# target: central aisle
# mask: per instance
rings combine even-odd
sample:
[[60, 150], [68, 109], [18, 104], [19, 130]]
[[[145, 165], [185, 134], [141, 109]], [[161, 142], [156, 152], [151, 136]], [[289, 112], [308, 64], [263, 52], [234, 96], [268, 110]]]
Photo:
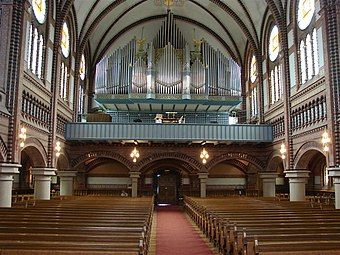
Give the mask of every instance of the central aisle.
[[190, 255], [188, 254], [196, 255], [214, 255], [210, 249], [204, 242], [199, 235], [194, 229], [188, 220], [183, 212], [176, 206], [166, 206], [162, 207], [157, 207], [157, 214], [156, 255]]

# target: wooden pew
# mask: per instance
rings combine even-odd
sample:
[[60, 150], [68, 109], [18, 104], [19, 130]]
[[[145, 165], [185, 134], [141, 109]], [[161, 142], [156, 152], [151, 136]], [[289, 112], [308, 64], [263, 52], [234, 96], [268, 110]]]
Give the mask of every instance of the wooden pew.
[[[264, 199], [252, 199], [246, 198], [202, 199], [185, 197], [185, 207], [187, 212], [207, 236], [220, 250], [223, 254], [258, 254], [275, 252], [282, 250], [280, 254], [292, 252], [314, 251], [327, 250], [327, 252], [340, 252], [340, 213], [333, 210], [321, 210], [318, 208], [311, 208], [309, 203], [295, 203], [284, 201], [279, 201]], [[290, 249], [284, 249], [285, 244]]]
[[70, 253], [75, 254], [106, 254], [110, 253], [119, 254], [130, 254], [141, 255], [147, 254], [148, 250], [153, 212], [153, 198], [102, 198], [75, 197], [64, 200], [36, 201], [35, 205], [27, 208], [19, 207], [0, 209], [0, 254], [66, 254]]

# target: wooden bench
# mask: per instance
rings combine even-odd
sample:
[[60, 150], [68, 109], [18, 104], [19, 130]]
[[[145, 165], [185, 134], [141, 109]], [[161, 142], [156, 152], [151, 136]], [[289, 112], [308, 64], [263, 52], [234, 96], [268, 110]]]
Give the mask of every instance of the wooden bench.
[[73, 197], [61, 200], [38, 201], [33, 205], [27, 208], [23, 207], [5, 208], [0, 208], [0, 254], [66, 254], [70, 253], [75, 254], [106, 254], [110, 253], [119, 254], [147, 254], [150, 239], [150, 235], [153, 211], [153, 198], [112, 198], [114, 197], [107, 198]]
[[[266, 199], [235, 198], [222, 198], [204, 199], [185, 197], [185, 207], [187, 212], [206, 235], [220, 250], [223, 254], [258, 254], [276, 252], [280, 251], [280, 254], [303, 251], [307, 252], [314, 251], [340, 252], [340, 213], [333, 210], [320, 210], [320, 208], [312, 208], [309, 203], [301, 202], [296, 203]], [[284, 246], [290, 246], [286, 250]]]

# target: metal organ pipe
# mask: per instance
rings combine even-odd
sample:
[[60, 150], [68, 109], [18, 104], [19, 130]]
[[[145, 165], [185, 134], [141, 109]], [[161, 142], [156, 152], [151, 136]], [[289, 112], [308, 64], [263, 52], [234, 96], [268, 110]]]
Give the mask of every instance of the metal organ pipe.
[[[136, 54], [137, 48], [135, 39], [131, 40], [126, 46], [117, 49], [97, 63], [96, 70], [95, 86], [98, 93], [126, 94], [130, 92], [139, 93], [147, 93], [147, 98], [155, 98], [154, 93], [186, 94], [190, 97], [190, 93], [198, 94], [223, 95], [239, 95], [240, 87], [240, 78], [239, 74], [240, 70], [237, 64], [227, 56], [220, 51], [215, 49], [206, 42], [203, 42], [201, 50], [202, 59], [195, 59], [193, 64], [190, 67], [190, 58], [189, 49], [182, 33], [176, 24], [174, 20], [173, 14], [169, 12], [166, 19], [163, 23], [156, 36], [147, 50], [147, 61], [144, 59], [136, 59]], [[178, 57], [183, 55], [183, 61]], [[182, 54], [176, 54], [182, 50]]]

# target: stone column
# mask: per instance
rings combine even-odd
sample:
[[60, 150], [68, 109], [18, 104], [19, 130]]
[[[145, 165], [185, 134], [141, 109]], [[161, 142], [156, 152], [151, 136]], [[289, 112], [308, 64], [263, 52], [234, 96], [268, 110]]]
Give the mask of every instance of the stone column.
[[274, 172], [269, 172], [265, 173], [260, 173], [260, 178], [262, 179], [263, 189], [263, 197], [275, 197], [276, 195], [276, 179], [278, 176], [278, 174]]
[[305, 188], [309, 175], [309, 171], [303, 170], [299, 170], [295, 169], [293, 170], [288, 170], [284, 172], [286, 177], [289, 178], [290, 197], [290, 201], [305, 201]]
[[208, 173], [198, 173], [198, 177], [200, 180], [200, 196], [201, 198], [205, 198], [206, 196], [206, 185], [208, 177]]
[[140, 172], [130, 172], [131, 183], [132, 185], [131, 184], [132, 189], [131, 194], [132, 197], [137, 197], [138, 193], [138, 180], [140, 176]]
[[335, 193], [335, 209], [340, 209], [340, 166], [336, 167], [331, 167], [327, 168], [328, 174], [329, 176], [333, 178], [334, 189]]
[[0, 163], [0, 207], [11, 207], [12, 197], [13, 174], [19, 174], [18, 168], [22, 166], [19, 164], [4, 163]]
[[50, 200], [51, 177], [54, 176], [57, 169], [51, 168], [33, 168], [32, 170], [32, 174], [34, 177], [34, 198], [40, 200]]
[[59, 176], [60, 180], [60, 196], [72, 196], [73, 194], [73, 180], [77, 173], [77, 171], [67, 170], [63, 170], [65, 171], [58, 171], [57, 174]]

